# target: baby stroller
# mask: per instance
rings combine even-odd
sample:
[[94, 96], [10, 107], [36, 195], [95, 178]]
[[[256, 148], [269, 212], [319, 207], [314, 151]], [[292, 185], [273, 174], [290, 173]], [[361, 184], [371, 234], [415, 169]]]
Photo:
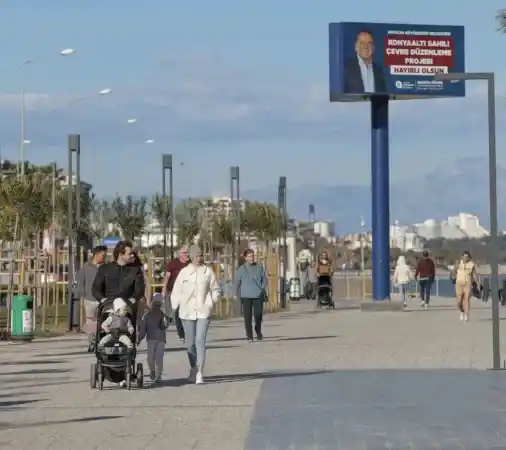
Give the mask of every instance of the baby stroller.
[[143, 363], [135, 364], [136, 352], [136, 335], [137, 331], [136, 315], [135, 311], [127, 313], [127, 316], [131, 321], [135, 331], [132, 337], [133, 348], [130, 350], [118, 340], [121, 333], [113, 332], [111, 341], [100, 348], [98, 344], [106, 334], [101, 328], [103, 321], [107, 319], [108, 315], [108, 310], [111, 306], [111, 301], [106, 301], [97, 307], [97, 323], [95, 341], [95, 349], [96, 363], [92, 364], [90, 370], [90, 385], [92, 389], [103, 390], [104, 380], [107, 380], [112, 383], [124, 383], [127, 389], [130, 390], [134, 381], [137, 388], [141, 389], [143, 386]]
[[335, 304], [333, 300], [331, 279], [330, 276], [321, 275], [318, 280], [316, 291], [317, 303], [317, 308], [325, 307], [330, 309], [331, 308], [335, 308]]

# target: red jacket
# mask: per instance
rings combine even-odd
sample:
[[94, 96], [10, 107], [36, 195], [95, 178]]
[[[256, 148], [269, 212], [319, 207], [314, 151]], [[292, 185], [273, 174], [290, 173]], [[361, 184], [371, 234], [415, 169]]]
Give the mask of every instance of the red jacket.
[[424, 278], [434, 278], [435, 276], [435, 265], [432, 259], [428, 258], [424, 258], [419, 261], [415, 274], [415, 278], [419, 277], [419, 278], [423, 279]]

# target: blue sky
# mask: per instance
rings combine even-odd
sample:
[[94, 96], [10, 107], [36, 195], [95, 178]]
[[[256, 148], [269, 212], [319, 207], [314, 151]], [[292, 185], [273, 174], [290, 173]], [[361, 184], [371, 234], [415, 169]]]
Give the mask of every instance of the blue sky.
[[[368, 184], [370, 147], [368, 105], [328, 104], [328, 22], [365, 21], [466, 25], [467, 71], [496, 71], [498, 75], [498, 130], [504, 129], [506, 104], [504, 98], [506, 37], [496, 33], [495, 13], [503, 5], [499, 1], [465, 2], [428, 0], [415, 4], [398, 0], [353, 2], [286, 0], [245, 2], [226, 0], [201, 1], [147, 0], [88, 0], [80, 2], [31, 0], [3, 1], [0, 32], [2, 43], [0, 110], [0, 144], [3, 158], [16, 158], [19, 146], [19, 92], [23, 86], [27, 92], [26, 137], [33, 142], [26, 147], [26, 158], [38, 163], [54, 160], [66, 164], [66, 133], [81, 132], [83, 145], [82, 156], [83, 177], [93, 184], [99, 194], [152, 192], [160, 186], [160, 154], [172, 152], [176, 161], [185, 162], [175, 170], [175, 187], [179, 196], [227, 192], [229, 165], [240, 165], [244, 190], [275, 186], [279, 175], [287, 175], [289, 186], [324, 184]], [[462, 157], [487, 155], [485, 87], [474, 84], [467, 99], [408, 102], [393, 105], [391, 116], [391, 181], [409, 180]], [[506, 164], [502, 132], [498, 132], [499, 163]], [[59, 57], [58, 51], [69, 46], [77, 49], [70, 57]], [[113, 88], [112, 95], [98, 96], [99, 89]], [[136, 125], [126, 125], [126, 119], [138, 118]], [[34, 59], [34, 63], [21, 68], [23, 60]], [[145, 145], [145, 139], [155, 139], [155, 144]], [[116, 182], [114, 172], [118, 170], [123, 173]]]

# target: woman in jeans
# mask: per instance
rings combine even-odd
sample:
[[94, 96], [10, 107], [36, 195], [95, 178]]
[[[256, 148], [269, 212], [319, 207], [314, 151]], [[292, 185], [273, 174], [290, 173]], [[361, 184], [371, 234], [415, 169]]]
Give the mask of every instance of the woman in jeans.
[[412, 279], [412, 272], [403, 255], [398, 258], [396, 265], [393, 278], [393, 282], [398, 285], [401, 293], [404, 307], [408, 306], [407, 305], [408, 293], [408, 287], [409, 283]]
[[173, 310], [179, 309], [179, 316], [184, 327], [190, 370], [189, 380], [198, 384], [204, 383], [204, 368], [206, 356], [206, 340], [213, 306], [218, 301], [220, 293], [220, 286], [212, 269], [206, 266], [203, 262], [202, 252], [198, 246], [192, 244], [188, 251], [191, 263], [182, 269], [176, 279], [170, 298]]
[[255, 324], [255, 329], [257, 340], [262, 340], [263, 338], [261, 327], [262, 323], [263, 309], [263, 303], [267, 300], [268, 280], [263, 266], [254, 262], [254, 250], [248, 249], [243, 252], [244, 264], [237, 270], [236, 275], [234, 292], [236, 292], [236, 298], [240, 299], [242, 304], [246, 335], [248, 342], [252, 343], [253, 339], [252, 316], [254, 316]]

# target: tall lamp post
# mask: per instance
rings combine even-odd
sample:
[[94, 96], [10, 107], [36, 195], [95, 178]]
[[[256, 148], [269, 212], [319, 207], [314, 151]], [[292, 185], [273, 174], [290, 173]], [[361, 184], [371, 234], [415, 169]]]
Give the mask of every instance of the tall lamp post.
[[[26, 99], [26, 93], [25, 88], [22, 88], [20, 98], [21, 103], [20, 108], [20, 135], [19, 172], [18, 172], [21, 176], [25, 176], [25, 144], [29, 143], [25, 138], [25, 126], [26, 104], [25, 97]], [[59, 54], [61, 56], [68, 56], [74, 53], [75, 50], [71, 48], [67, 48], [60, 51]], [[26, 66], [34, 63], [36, 60], [26, 60], [21, 66]]]
[[[173, 161], [172, 154], [162, 154], [162, 197], [164, 202], [163, 227], [163, 251], [164, 265], [167, 261], [167, 229], [169, 225], [169, 221], [167, 207], [170, 207], [170, 256], [172, 260], [174, 258], [173, 243]], [[166, 174], [167, 170], [169, 173], [169, 197], [167, 200]]]
[[[68, 315], [68, 332], [80, 326], [80, 318], [79, 299], [74, 297], [74, 285], [76, 265], [77, 261], [75, 257], [79, 254], [80, 244], [79, 240], [80, 220], [81, 199], [80, 192], [80, 134], [72, 134], [68, 136], [68, 173], [67, 182], [68, 194], [67, 227], [68, 251], [67, 287]], [[75, 152], [76, 158], [76, 175], [75, 202], [74, 197], [73, 158]], [[76, 239], [76, 250], [74, 254], [74, 239]]]
[[238, 262], [238, 254], [240, 242], [240, 227], [239, 223], [240, 207], [240, 171], [238, 166], [232, 166], [230, 169], [230, 199], [231, 203], [232, 225], [232, 280], [235, 280], [236, 267]]
[[433, 77], [437, 80], [446, 81], [460, 80], [464, 81], [471, 80], [477, 80], [486, 81], [488, 86], [487, 103], [488, 101], [488, 136], [489, 158], [489, 203], [490, 225], [490, 239], [488, 247], [489, 259], [491, 270], [491, 276], [490, 280], [492, 303], [492, 336], [493, 358], [493, 369], [501, 369], [500, 356], [500, 336], [499, 297], [499, 272], [498, 268], [499, 260], [498, 250], [500, 246], [500, 240], [498, 234], [497, 179], [496, 154], [496, 128], [495, 95], [495, 74], [492, 72], [474, 73], [452, 73], [438, 74]]
[[287, 276], [287, 254], [288, 256], [287, 247], [287, 215], [286, 208], [287, 204], [286, 199], [286, 177], [282, 175], [279, 179], [278, 192], [278, 208], [281, 214], [282, 225], [281, 232], [281, 248], [280, 257], [282, 261], [282, 273], [280, 291], [280, 304], [281, 308], [285, 309], [287, 304], [286, 299], [287, 294], [286, 290], [287, 282], [286, 278]]

